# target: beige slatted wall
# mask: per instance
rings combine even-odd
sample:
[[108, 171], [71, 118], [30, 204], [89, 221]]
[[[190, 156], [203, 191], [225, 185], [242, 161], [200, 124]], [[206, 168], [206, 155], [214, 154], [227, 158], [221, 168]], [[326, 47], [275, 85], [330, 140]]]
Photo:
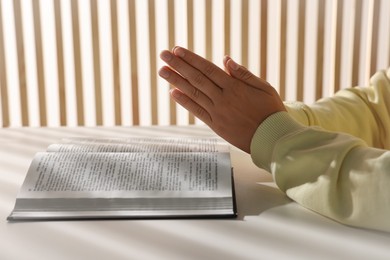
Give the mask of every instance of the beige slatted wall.
[[286, 96], [286, 68], [287, 64], [286, 53], [286, 48], [287, 26], [287, 0], [281, 0], [280, 7], [280, 28], [279, 32], [278, 30], [276, 31], [280, 33], [280, 43], [279, 58], [280, 56], [279, 65], [279, 93], [282, 99], [284, 100]]
[[[13, 4], [14, 10], [14, 21], [16, 40], [17, 57], [18, 65], [18, 74], [19, 88], [20, 100], [21, 122], [21, 126], [29, 126], [28, 107], [27, 86], [25, 59], [24, 39], [23, 32], [23, 27], [21, 9], [21, 0], [14, 0]], [[16, 87], [15, 85], [11, 87]]]
[[80, 35], [79, 14], [78, 0], [71, 0], [72, 27], [73, 33], [73, 39], [74, 61], [75, 87], [76, 89], [76, 97], [77, 125], [81, 126], [85, 124], [84, 111], [84, 89], [82, 75], [83, 71], [81, 57]]
[[242, 0], [241, 9], [241, 47], [241, 56], [242, 54], [241, 62], [243, 66], [248, 67], [249, 62], [248, 61], [249, 49], [248, 51], [249, 45], [249, 0]]
[[299, 1], [298, 12], [298, 24], [297, 47], [298, 45], [297, 52], [297, 60], [296, 64], [297, 70], [296, 69], [297, 76], [296, 89], [296, 99], [299, 100], [303, 100], [304, 90], [304, 79], [305, 57], [305, 37], [306, 21], [305, 17], [306, 13], [306, 0], [301, 0]]
[[97, 1], [92, 0], [90, 1], [91, 9], [91, 20], [92, 40], [93, 60], [94, 82], [95, 97], [96, 121], [96, 125], [103, 125], [102, 99], [101, 76], [101, 67], [100, 54], [99, 31], [98, 18]]
[[260, 33], [259, 31], [260, 38], [259, 42], [260, 46], [260, 57], [259, 55], [260, 63], [260, 71], [259, 76], [265, 79], [267, 79], [267, 37], [262, 37], [262, 35], [264, 36], [268, 35], [267, 27], [268, 23], [267, 24], [268, 16], [268, 0], [262, 0], [261, 2], [259, 22], [260, 22]]
[[369, 20], [368, 29], [368, 34], [372, 36], [368, 44], [367, 52], [366, 57], [368, 57], [368, 60], [366, 62], [366, 75], [367, 79], [371, 75], [376, 71], [377, 63], [377, 55], [378, 55], [376, 46], [378, 46], [378, 39], [379, 17], [379, 9], [382, 1], [376, 1], [373, 0], [369, 1], [370, 6], [368, 7], [370, 8], [368, 22]]
[[[62, 26], [61, 8], [60, 1], [62, 0], [55, 0], [54, 3], [55, 20], [55, 24], [56, 50], [57, 63], [58, 83], [58, 94], [59, 92], [58, 101], [59, 102], [60, 124], [62, 126], [67, 126], [67, 122], [66, 99], [66, 82], [65, 78], [64, 59], [63, 45]], [[98, 87], [98, 82], [94, 82]], [[99, 63], [94, 62], [95, 65]]]
[[[174, 47], [175, 43], [175, 1], [173, 0], [168, 0], [167, 6], [168, 28], [168, 49], [172, 49]], [[169, 104], [170, 120], [170, 124], [175, 125], [177, 122], [176, 103], [171, 100], [170, 100]], [[191, 9], [191, 4], [189, 1], [187, 10]], [[190, 21], [186, 22], [190, 25]], [[190, 16], [187, 17], [190, 18]]]
[[[158, 111], [157, 106], [158, 108], [157, 87], [157, 60], [156, 39], [156, 35], [155, 22], [156, 24], [155, 15], [155, 0], [149, 0], [148, 5], [149, 29], [148, 27], [149, 37], [149, 46], [150, 64], [149, 62], [150, 68], [150, 79], [151, 101], [151, 124], [156, 125], [158, 122]], [[171, 5], [169, 9], [175, 9]], [[169, 2], [172, 3], [172, 1]]]
[[325, 0], [319, 0], [318, 5], [316, 12], [317, 18], [317, 29], [316, 40], [317, 38], [316, 47], [316, 52], [317, 54], [315, 62], [315, 74], [313, 92], [314, 90], [314, 99], [317, 100], [322, 97], [323, 85], [323, 73], [324, 55], [324, 51], [323, 53], [324, 47], [324, 22], [325, 17], [324, 13], [325, 7]]
[[10, 125], [9, 112], [8, 95], [8, 91], [6, 67], [5, 53], [4, 44], [3, 18], [2, 12], [2, 5], [0, 5], [0, 88], [1, 104], [2, 126], [6, 127]]
[[[194, 50], [194, 13], [193, 9], [194, 5], [193, 0], [187, 0], [187, 48], [191, 50]], [[172, 125], [176, 124], [176, 103], [171, 100], [171, 123]], [[191, 114], [190, 114], [188, 119], [188, 123], [191, 124], [195, 124], [195, 117]]]
[[341, 34], [342, 36], [341, 31], [342, 27], [338, 25], [342, 22], [343, 5], [341, 1], [336, 1], [338, 2], [333, 2], [332, 15], [333, 15], [332, 20], [333, 24], [332, 25], [332, 50], [333, 64], [332, 64], [334, 76], [333, 88], [330, 93], [338, 91], [340, 88], [340, 81], [341, 53], [341, 39], [342, 41]]
[[231, 34], [230, 32], [231, 26], [230, 28], [231, 21], [230, 16], [231, 10], [231, 6], [230, 1], [225, 1], [224, 4], [224, 46], [225, 54], [230, 54], [230, 38]]
[[47, 126], [47, 121], [46, 94], [46, 90], [44, 76], [44, 66], [42, 40], [40, 10], [40, 6], [38, 1], [32, 1], [33, 11], [34, 25], [35, 39], [36, 55], [37, 73], [39, 104], [39, 110], [40, 126]]
[[279, 92], [283, 99], [297, 99], [310, 103], [319, 98], [330, 95], [341, 88], [367, 84], [369, 78], [377, 69], [384, 69], [390, 65], [390, 1], [382, 0], [274, 0], [147, 0], [84, 0], [1, 0], [0, 5], [0, 122], [3, 127], [18, 126], [135, 125], [197, 124], [201, 123], [170, 100], [168, 92], [170, 86], [158, 77], [157, 71], [162, 64], [158, 57], [161, 49], [171, 49], [178, 44], [185, 46], [221, 66], [223, 54], [228, 54], [257, 74], [271, 82]]
[[352, 10], [356, 10], [353, 12], [351, 12], [351, 31], [350, 29], [351, 35], [352, 33], [351, 38], [353, 38], [353, 44], [350, 45], [352, 52], [351, 51], [350, 55], [352, 66], [352, 74], [351, 81], [352, 85], [357, 85], [359, 81], [359, 74], [360, 54], [360, 50], [361, 46], [360, 42], [361, 36], [361, 30], [360, 30], [362, 23], [362, 18], [361, 20], [362, 14], [362, 6], [361, 1], [354, 1]]
[[135, 13], [135, 0], [129, 0], [128, 10], [129, 18], [129, 24], [130, 46], [130, 60], [131, 60], [130, 64], [131, 72], [130, 71], [131, 79], [131, 83], [132, 109], [132, 113], [133, 125], [140, 125], [139, 110], [138, 87], [138, 67], [137, 60], [138, 62], [137, 53], [137, 42], [136, 29], [135, 22], [136, 24]]
[[[117, 0], [110, 0], [111, 6], [111, 34], [112, 46], [113, 68], [113, 81], [114, 91], [115, 121], [115, 125], [122, 125], [121, 106], [121, 97], [120, 74], [119, 61], [120, 53], [118, 40], [117, 7]], [[156, 55], [151, 55], [152, 58]]]

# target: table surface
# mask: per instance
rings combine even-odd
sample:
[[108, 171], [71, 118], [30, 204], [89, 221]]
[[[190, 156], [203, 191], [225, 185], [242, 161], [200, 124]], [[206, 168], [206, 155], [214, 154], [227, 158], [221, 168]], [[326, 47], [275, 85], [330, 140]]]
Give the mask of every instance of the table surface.
[[289, 200], [274, 184], [271, 175], [253, 164], [249, 155], [233, 147], [231, 153], [234, 170], [238, 217], [234, 219], [139, 220], [50, 221], [10, 223], [5, 219], [14, 207], [15, 199], [35, 152], [45, 151], [48, 145], [57, 142], [65, 137], [94, 137], [115, 138], [165, 136], [215, 136], [208, 128], [203, 126], [171, 126], [169, 127], [108, 127], [20, 128], [0, 129], [0, 259], [310, 259], [390, 259], [390, 233], [359, 229], [342, 225], [310, 211]]

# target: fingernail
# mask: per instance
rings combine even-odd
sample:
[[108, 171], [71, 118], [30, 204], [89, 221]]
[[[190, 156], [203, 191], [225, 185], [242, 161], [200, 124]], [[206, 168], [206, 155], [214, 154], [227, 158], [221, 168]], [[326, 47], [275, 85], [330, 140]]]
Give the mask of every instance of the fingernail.
[[228, 64], [229, 59], [232, 59], [227, 55], [225, 55], [223, 59], [223, 63], [226, 68], [227, 66], [227, 62]]
[[175, 55], [176, 55], [183, 58], [185, 56], [185, 52], [184, 52], [183, 48], [176, 46], [178, 47], [175, 47], [173, 51]]
[[169, 51], [165, 51], [161, 53], [160, 57], [165, 61], [170, 61], [172, 59], [172, 55]]
[[234, 70], [237, 71], [240, 67], [240, 65], [235, 62], [234, 62], [231, 58], [228, 62], [229, 67]]
[[161, 70], [160, 68], [159, 75], [164, 78], [168, 78], [170, 76], [170, 72], [167, 70], [163, 68]]

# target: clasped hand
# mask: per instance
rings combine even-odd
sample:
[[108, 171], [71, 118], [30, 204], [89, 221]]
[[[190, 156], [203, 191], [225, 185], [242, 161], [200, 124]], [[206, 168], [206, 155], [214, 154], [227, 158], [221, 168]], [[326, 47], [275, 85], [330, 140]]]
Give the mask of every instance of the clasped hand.
[[246, 152], [250, 154], [250, 146], [251, 140], [258, 126], [270, 115], [277, 112], [286, 110], [283, 103], [275, 89], [269, 83], [254, 75], [244, 67], [239, 65], [226, 55], [224, 61], [225, 71], [220, 68], [211, 62], [181, 47], [175, 47], [172, 52], [167, 50], [163, 51], [159, 56], [170, 66], [165, 66], [160, 69], [159, 75], [176, 87], [170, 90], [171, 98], [205, 123], [214, 131], [228, 142]]

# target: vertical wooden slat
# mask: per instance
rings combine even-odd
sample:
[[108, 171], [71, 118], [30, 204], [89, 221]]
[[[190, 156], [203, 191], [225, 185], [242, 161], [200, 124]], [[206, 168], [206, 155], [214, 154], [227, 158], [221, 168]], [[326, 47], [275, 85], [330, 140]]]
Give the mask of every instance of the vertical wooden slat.
[[6, 63], [4, 45], [4, 40], [3, 21], [2, 10], [2, 6], [0, 3], [0, 93], [1, 99], [2, 121], [2, 126], [7, 128], [10, 124], [9, 115], [8, 92], [7, 81], [6, 67]]
[[[168, 18], [168, 48], [171, 49], [174, 47], [175, 43], [175, 0], [168, 0], [167, 4]], [[171, 98], [169, 101], [170, 109], [169, 107], [170, 113], [170, 123], [171, 125], [175, 125], [177, 124], [177, 120], [176, 103]]]
[[340, 84], [341, 62], [341, 42], [342, 36], [341, 34], [342, 24], [343, 2], [344, 1], [334, 1], [333, 4], [333, 17], [332, 24], [333, 22], [332, 35], [333, 39], [332, 44], [332, 54], [333, 62], [332, 66], [334, 75], [333, 82], [333, 88], [329, 94], [331, 95], [336, 92], [340, 89]]
[[[387, 61], [387, 67], [390, 67], [390, 53], [389, 53]], [[390, 35], [390, 26], [388, 23], [387, 28], [387, 35]], [[387, 47], [388, 52], [390, 52], [390, 42], [389, 40]], [[390, 8], [388, 9], [387, 10], [389, 14], [390, 12]], [[387, 5], [389, 8], [390, 6], [390, 5]]]
[[101, 76], [101, 72], [100, 49], [99, 33], [98, 14], [98, 4], [96, 0], [90, 0], [91, 10], [91, 22], [92, 38], [93, 58], [94, 80], [95, 93], [96, 125], [103, 125], [103, 108], [102, 97]]
[[16, 42], [17, 46], [18, 66], [19, 79], [20, 97], [21, 110], [22, 126], [29, 126], [28, 108], [27, 89], [26, 74], [25, 63], [24, 42], [23, 33], [22, 20], [20, 0], [14, 0], [13, 5], [14, 3], [14, 20], [15, 24]]
[[205, 33], [206, 53], [205, 58], [209, 60], [212, 60], [212, 1], [210, 0], [206, 0], [205, 3]]
[[[135, 5], [135, 0], [129, 0], [128, 4], [129, 22], [130, 47], [130, 52], [131, 80], [131, 84], [132, 90], [131, 88], [132, 98], [132, 113], [133, 125], [139, 125], [140, 121], [139, 114], [139, 108], [138, 85], [138, 76], [137, 53], [137, 35], [136, 28]], [[93, 1], [95, 0], [90, 0]]]
[[353, 53], [351, 58], [352, 60], [352, 86], [357, 86], [359, 83], [359, 75], [360, 55], [360, 51], [361, 45], [360, 47], [361, 31], [362, 4], [361, 1], [363, 0], [355, 0], [354, 5], [354, 35], [352, 41], [353, 39]]
[[305, 52], [305, 22], [306, 4], [306, 0], [300, 0], [299, 2], [298, 17], [298, 37], [297, 62], [296, 67], [297, 65], [297, 88], [296, 99], [300, 101], [303, 101], [304, 82], [304, 78]]
[[248, 52], [249, 44], [248, 37], [249, 17], [249, 7], [248, 0], [241, 0], [241, 44], [242, 44], [241, 48], [241, 52], [242, 60], [241, 62], [243, 66], [248, 67]]
[[231, 33], [230, 35], [231, 25], [231, 5], [230, 0], [225, 0], [224, 3], [224, 43], [225, 53], [226, 55], [230, 55], [230, 41]]
[[74, 60], [76, 91], [77, 115], [77, 121], [79, 126], [83, 125], [85, 124], [84, 115], [83, 91], [82, 72], [81, 56], [80, 41], [79, 19], [78, 2], [77, 0], [71, 0], [72, 18], [73, 38]]
[[262, 0], [261, 3], [260, 8], [261, 6], [260, 15], [260, 77], [264, 79], [265, 81], [267, 78], [267, 47], [268, 31], [267, 27], [268, 23], [268, 0]]
[[158, 125], [158, 119], [157, 88], [156, 57], [156, 46], [155, 11], [155, 0], [149, 0], [149, 4], [148, 6], [149, 10], [148, 15], [149, 21], [148, 19], [149, 27], [149, 42], [150, 64], [150, 80], [151, 86], [150, 84], [151, 90], [151, 119], [153, 125]]
[[47, 126], [46, 103], [45, 83], [44, 76], [44, 64], [42, 46], [41, 20], [40, 17], [40, 1], [32, 1], [33, 12], [34, 26], [35, 37], [36, 57], [37, 74], [38, 84], [39, 104], [40, 126]]
[[377, 0], [375, 1], [371, 1], [372, 9], [372, 16], [371, 29], [370, 27], [371, 34], [366, 38], [371, 39], [371, 40], [369, 56], [371, 59], [368, 63], [369, 68], [368, 73], [368, 78], [369, 78], [376, 72], [377, 68], [377, 58], [378, 42], [379, 20], [379, 12], [381, 5], [381, 0]]
[[[193, 4], [194, 6], [193, 0], [187, 0], [187, 35], [188, 49], [192, 51], [194, 50], [194, 17]], [[195, 118], [193, 114], [191, 113], [189, 113], [188, 123], [190, 124], [194, 124], [195, 122]]]
[[194, 13], [193, 9], [194, 5], [193, 0], [187, 0], [187, 39], [188, 49], [192, 51], [194, 50]]
[[281, 3], [280, 22], [280, 53], [279, 74], [279, 94], [280, 96], [283, 101], [286, 97], [286, 47], [287, 25], [287, 0], [281, 0], [280, 5]]
[[58, 84], [59, 92], [59, 97], [60, 119], [60, 125], [64, 127], [67, 123], [66, 103], [65, 84], [64, 59], [63, 50], [62, 24], [61, 7], [60, 0], [54, 0], [55, 24], [56, 37], [57, 57]]
[[323, 90], [323, 74], [324, 52], [324, 37], [325, 15], [325, 0], [319, 0], [318, 4], [317, 15], [317, 32], [316, 55], [316, 63], [315, 86], [315, 100], [319, 100], [322, 96]]
[[120, 79], [120, 75], [119, 58], [120, 54], [119, 51], [118, 36], [117, 13], [117, 4], [116, 0], [111, 0], [111, 27], [112, 45], [113, 67], [113, 74], [114, 92], [114, 96], [115, 118], [115, 125], [121, 125], [122, 121], [121, 114], [121, 98]]

